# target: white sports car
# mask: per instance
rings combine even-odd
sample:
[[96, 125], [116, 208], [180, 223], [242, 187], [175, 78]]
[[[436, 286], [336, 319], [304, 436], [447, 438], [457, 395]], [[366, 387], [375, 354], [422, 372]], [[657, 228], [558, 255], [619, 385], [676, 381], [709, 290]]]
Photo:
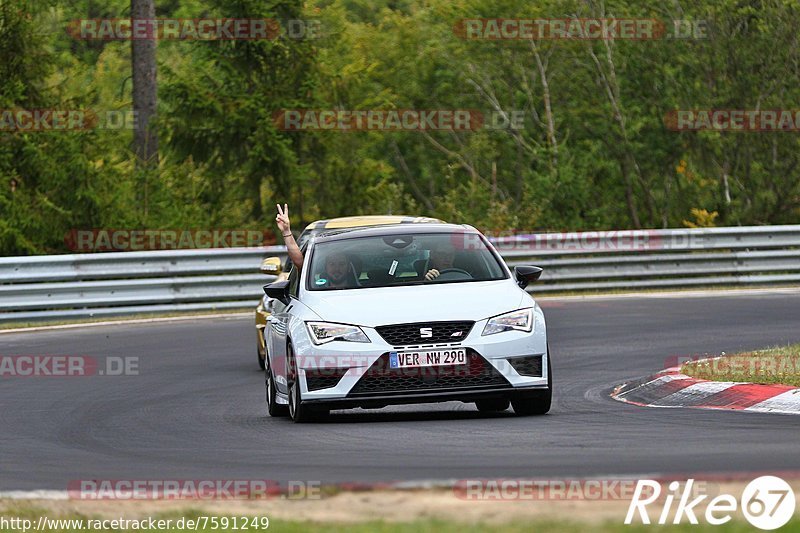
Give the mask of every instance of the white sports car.
[[291, 270], [288, 280], [265, 285], [265, 293], [276, 300], [267, 322], [266, 397], [270, 416], [290, 416], [296, 422], [319, 420], [335, 408], [379, 408], [385, 405], [449, 401], [475, 402], [479, 411], [503, 411], [511, 404], [518, 415], [545, 414], [551, 409], [552, 377], [543, 311], [523, 288], [542, 274], [539, 267], [518, 265], [512, 272], [486, 238], [472, 227], [447, 224], [413, 224], [331, 231], [312, 237], [305, 247], [304, 268]]

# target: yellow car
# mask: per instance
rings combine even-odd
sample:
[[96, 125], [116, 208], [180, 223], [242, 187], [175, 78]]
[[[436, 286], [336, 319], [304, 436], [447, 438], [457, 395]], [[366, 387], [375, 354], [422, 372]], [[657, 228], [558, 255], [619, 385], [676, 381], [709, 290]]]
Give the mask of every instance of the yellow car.
[[[397, 215], [388, 215], [384, 216], [354, 216], [315, 221], [307, 225], [297, 240], [298, 246], [302, 249], [310, 237], [330, 230], [372, 226], [414, 223], [444, 223], [440, 219], [425, 217], [417, 217]], [[263, 296], [255, 311], [255, 322], [257, 337], [257, 348], [258, 362], [261, 369], [265, 368], [266, 349], [264, 335], [267, 319], [271, 312], [270, 307], [271, 303], [269, 297]], [[289, 271], [292, 265], [287, 257], [283, 263], [279, 257], [270, 257], [263, 260], [260, 267], [261, 273], [277, 276], [276, 282], [288, 279]]]

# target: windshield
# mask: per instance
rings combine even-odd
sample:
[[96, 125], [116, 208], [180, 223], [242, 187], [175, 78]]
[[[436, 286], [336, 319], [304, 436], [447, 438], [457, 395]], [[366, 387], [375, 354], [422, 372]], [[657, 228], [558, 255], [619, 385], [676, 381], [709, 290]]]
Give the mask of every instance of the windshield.
[[477, 235], [460, 233], [437, 233], [433, 234], [401, 234], [358, 238], [318, 244], [313, 249], [307, 286], [308, 290], [331, 290], [410, 285], [499, 280], [508, 277], [498, 260]]

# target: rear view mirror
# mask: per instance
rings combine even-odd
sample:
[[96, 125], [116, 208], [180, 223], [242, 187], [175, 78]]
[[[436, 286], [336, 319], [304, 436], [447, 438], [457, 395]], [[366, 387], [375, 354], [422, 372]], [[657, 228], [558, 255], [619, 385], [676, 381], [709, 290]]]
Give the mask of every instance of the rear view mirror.
[[519, 286], [524, 289], [529, 284], [539, 279], [543, 271], [543, 269], [539, 267], [528, 265], [519, 265], [514, 268], [514, 274]]
[[263, 260], [261, 264], [259, 269], [261, 273], [269, 275], [278, 275], [282, 273], [282, 263], [280, 257], [270, 257]]

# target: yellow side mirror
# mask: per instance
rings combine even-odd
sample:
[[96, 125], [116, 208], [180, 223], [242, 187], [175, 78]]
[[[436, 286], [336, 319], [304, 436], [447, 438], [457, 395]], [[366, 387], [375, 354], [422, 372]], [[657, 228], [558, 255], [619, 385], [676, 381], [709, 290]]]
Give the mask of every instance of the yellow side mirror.
[[282, 263], [280, 257], [270, 257], [263, 260], [259, 269], [261, 273], [269, 275], [279, 275], [282, 271]]

